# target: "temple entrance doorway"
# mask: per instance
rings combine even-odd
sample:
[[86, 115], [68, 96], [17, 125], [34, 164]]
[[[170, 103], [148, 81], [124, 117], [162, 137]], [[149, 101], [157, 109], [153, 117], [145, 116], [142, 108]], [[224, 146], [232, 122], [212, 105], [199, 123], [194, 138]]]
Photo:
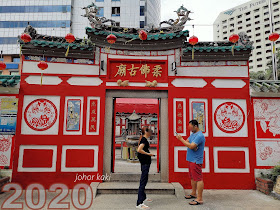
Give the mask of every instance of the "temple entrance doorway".
[[150, 152], [156, 155], [155, 157], [152, 157], [152, 161], [150, 169], [150, 173], [159, 173], [159, 146], [158, 129], [159, 125], [158, 121], [159, 117], [159, 111], [160, 99], [142, 98], [114, 98], [114, 120], [113, 149], [113, 156], [112, 173], [141, 173], [140, 167], [140, 163], [137, 156], [137, 150], [141, 136], [141, 128], [148, 127], [152, 131], [152, 135], [149, 137], [148, 141], [150, 144]]
[[104, 148], [103, 167], [104, 165], [104, 173], [111, 175], [111, 181], [139, 181], [141, 170], [140, 163], [137, 156], [137, 150], [140, 137], [140, 131], [143, 126], [149, 127], [152, 131], [152, 135], [148, 140], [150, 144], [150, 152], [156, 155], [152, 160], [149, 179], [152, 181], [164, 182], [168, 182], [168, 108], [168, 92], [166, 91], [124, 90], [106, 90], [105, 119]]

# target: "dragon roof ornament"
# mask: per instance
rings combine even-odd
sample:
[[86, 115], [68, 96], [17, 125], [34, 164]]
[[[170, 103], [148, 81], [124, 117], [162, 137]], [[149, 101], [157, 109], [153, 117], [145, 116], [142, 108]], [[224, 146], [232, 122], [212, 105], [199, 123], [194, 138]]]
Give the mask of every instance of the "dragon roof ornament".
[[[105, 18], [106, 17], [98, 17], [98, 12], [99, 8], [93, 3], [89, 5], [83, 8], [81, 8], [85, 10], [85, 14], [81, 16], [86, 17], [87, 17], [89, 21], [92, 28], [95, 28], [100, 30], [129, 33], [133, 33], [137, 32], [140, 28], [126, 28], [118, 26], [116, 26], [116, 22], [114, 20]], [[174, 11], [177, 15], [178, 16], [176, 20], [170, 19], [159, 23], [159, 27], [155, 27], [154, 25], [150, 26], [146, 26], [144, 30], [148, 32], [149, 33], [172, 33], [182, 31], [184, 28], [185, 23], [190, 20], [192, 20], [189, 16], [191, 12], [191, 11], [187, 9], [182, 5], [178, 10]], [[167, 24], [168, 26], [163, 27], [164, 24]], [[110, 22], [111, 24], [110, 25], [106, 24], [106, 23]]]

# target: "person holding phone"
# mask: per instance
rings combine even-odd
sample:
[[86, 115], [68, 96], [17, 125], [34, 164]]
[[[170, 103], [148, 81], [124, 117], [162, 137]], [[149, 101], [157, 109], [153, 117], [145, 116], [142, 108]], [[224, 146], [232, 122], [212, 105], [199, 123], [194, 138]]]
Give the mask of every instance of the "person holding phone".
[[197, 120], [191, 120], [189, 123], [189, 129], [193, 132], [187, 140], [184, 140], [182, 136], [176, 133], [176, 138], [181, 141], [184, 145], [188, 147], [187, 152], [187, 158], [186, 158], [189, 164], [189, 176], [191, 180], [192, 191], [191, 194], [185, 196], [186, 199], [195, 199], [188, 204], [193, 205], [198, 205], [203, 204], [202, 194], [203, 192], [204, 185], [202, 171], [202, 167], [204, 155], [205, 138], [202, 132], [200, 131], [199, 126]]
[[147, 127], [146, 126], [141, 129], [142, 134], [139, 140], [138, 148], [137, 153], [138, 151], [138, 158], [141, 164], [141, 176], [140, 183], [138, 191], [138, 196], [136, 208], [141, 209], [149, 209], [149, 207], [143, 203], [145, 202], [143, 201], [152, 202], [152, 200], [147, 198], [145, 192], [145, 188], [148, 181], [148, 176], [151, 163], [151, 157], [156, 155], [150, 153], [149, 148], [150, 147], [149, 143], [147, 139], [152, 135], [152, 131]]

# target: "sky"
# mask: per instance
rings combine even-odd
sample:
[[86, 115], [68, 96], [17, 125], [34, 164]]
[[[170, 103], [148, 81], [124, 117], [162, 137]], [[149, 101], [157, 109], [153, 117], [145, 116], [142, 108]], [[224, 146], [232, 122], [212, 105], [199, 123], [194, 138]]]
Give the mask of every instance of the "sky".
[[[176, 13], [172, 11], [176, 10], [183, 4], [187, 9], [192, 11], [193, 13], [190, 14], [190, 16], [193, 20], [187, 22], [185, 28], [190, 31], [190, 36], [194, 35], [198, 37], [199, 41], [213, 41], [213, 24], [215, 20], [218, 16], [220, 12], [224, 11], [237, 6], [244, 3], [248, 2], [250, 0], [190, 0], [161, 0], [161, 20], [177, 19]], [[194, 25], [194, 31], [193, 33], [192, 25]]]

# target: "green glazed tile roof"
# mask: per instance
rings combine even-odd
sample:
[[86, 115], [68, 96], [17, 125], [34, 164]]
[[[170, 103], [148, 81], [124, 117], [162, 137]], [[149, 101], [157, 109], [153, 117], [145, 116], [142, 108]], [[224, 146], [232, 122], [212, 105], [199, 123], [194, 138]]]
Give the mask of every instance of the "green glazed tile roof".
[[[232, 50], [232, 46], [198, 46], [194, 46], [194, 51], [204, 52], [203, 51], [209, 52], [213, 51], [214, 52], [222, 51], [223, 52], [230, 51]], [[234, 50], [237, 51], [239, 51], [244, 50], [244, 51], [248, 50], [252, 50], [253, 48], [253, 46], [249, 45], [247, 46], [234, 46]], [[183, 52], [192, 52], [193, 47], [186, 47]]]
[[0, 86], [7, 87], [13, 87], [17, 85], [20, 81], [20, 75], [0, 75]]
[[[52, 41], [38, 40], [31, 40], [30, 43], [26, 43], [37, 47], [38, 46], [42, 47], [59, 48], [63, 48], [67, 49], [68, 47], [68, 45], [70, 45], [70, 49], [75, 49], [91, 51], [93, 50], [93, 46], [86, 45], [81, 43], [82, 44], [76, 43], [65, 43]], [[26, 45], [23, 41], [19, 40], [21, 45]]]
[[[114, 34], [117, 38], [136, 39], [140, 39], [138, 34], [136, 34], [121, 32], [117, 33], [117, 32], [103, 31], [93, 28], [88, 27], [87, 26], [86, 31], [90, 33], [94, 33], [96, 35], [102, 35], [106, 36], [110, 34]], [[186, 37], [189, 35], [189, 31], [187, 30], [183, 31], [182, 31], [175, 33], [166, 33], [148, 34], [147, 36], [147, 40], [155, 40], [164, 39], [162, 40], [168, 39], [172, 39], [177, 37], [186, 36]]]

